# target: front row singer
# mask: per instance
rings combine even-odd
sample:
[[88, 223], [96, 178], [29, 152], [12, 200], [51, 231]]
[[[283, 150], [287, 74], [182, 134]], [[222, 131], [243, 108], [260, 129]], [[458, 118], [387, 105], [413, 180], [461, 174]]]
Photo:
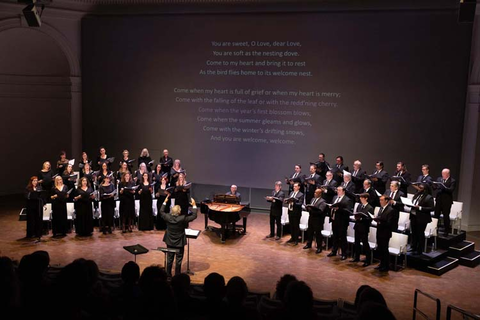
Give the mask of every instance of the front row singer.
[[198, 210], [194, 198], [191, 199], [192, 211], [194, 212], [190, 215], [181, 215], [181, 207], [177, 204], [170, 210], [170, 214], [165, 212], [167, 202], [168, 202], [170, 195], [167, 195], [161, 207], [160, 214], [168, 226], [163, 239], [168, 248], [179, 249], [178, 254], [167, 252], [167, 264], [166, 269], [168, 276], [172, 276], [172, 267], [174, 258], [176, 259], [175, 270], [175, 274], [177, 275], [181, 273], [181, 268], [184, 252], [184, 247], [186, 244], [185, 228], [187, 227], [188, 223], [196, 219]]
[[324, 222], [327, 211], [327, 205], [325, 201], [322, 197], [323, 189], [317, 188], [314, 193], [314, 197], [313, 197], [308, 205], [306, 205], [306, 209], [309, 213], [308, 225], [307, 234], [307, 243], [302, 249], [308, 249], [312, 248], [313, 239], [315, 233], [316, 249], [316, 254], [322, 253], [322, 245], [323, 237], [321, 233], [323, 229]]
[[[264, 197], [269, 202], [271, 202], [270, 215], [270, 234], [265, 237], [268, 238], [275, 238], [275, 240], [280, 240], [281, 236], [281, 218], [282, 214], [283, 202], [285, 195], [284, 191], [282, 191], [282, 181], [276, 181], [275, 184], [274, 189], [271, 196]], [[277, 228], [277, 233], [276, 238], [275, 235], [275, 224]]]
[[305, 195], [300, 191], [300, 182], [294, 182], [293, 190], [288, 199], [283, 200], [288, 204], [288, 213], [291, 229], [291, 238], [286, 242], [295, 244], [293, 245], [298, 245], [299, 237], [300, 233], [299, 226], [301, 217], [303, 200]]

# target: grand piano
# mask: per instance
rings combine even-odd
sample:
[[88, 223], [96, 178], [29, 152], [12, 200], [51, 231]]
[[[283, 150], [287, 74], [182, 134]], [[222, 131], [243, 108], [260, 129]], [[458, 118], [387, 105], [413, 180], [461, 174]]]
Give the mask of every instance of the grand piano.
[[[250, 209], [249, 204], [241, 203], [237, 197], [233, 195], [218, 194], [214, 196], [213, 201], [205, 200], [201, 203], [200, 209], [205, 218], [205, 230], [211, 230], [219, 233], [222, 243], [225, 243], [231, 231], [233, 233], [239, 231], [240, 234], [246, 234], [247, 218], [250, 213]], [[220, 228], [207, 225], [209, 219], [220, 225]], [[241, 226], [236, 224], [240, 219], [244, 220]]]

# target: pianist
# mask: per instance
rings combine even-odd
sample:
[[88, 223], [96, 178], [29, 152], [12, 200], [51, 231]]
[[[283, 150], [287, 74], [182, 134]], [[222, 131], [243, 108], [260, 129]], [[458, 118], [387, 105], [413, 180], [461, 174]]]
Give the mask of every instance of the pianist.
[[237, 187], [236, 185], [232, 185], [230, 188], [230, 191], [225, 194], [228, 195], [233, 195], [237, 197], [238, 198], [238, 202], [241, 202], [241, 195], [238, 191], [237, 193]]

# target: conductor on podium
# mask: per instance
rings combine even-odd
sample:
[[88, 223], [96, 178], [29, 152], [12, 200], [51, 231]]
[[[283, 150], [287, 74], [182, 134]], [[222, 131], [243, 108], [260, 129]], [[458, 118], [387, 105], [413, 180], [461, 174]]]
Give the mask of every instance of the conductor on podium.
[[168, 248], [179, 249], [178, 253], [167, 253], [167, 263], [166, 270], [168, 275], [171, 276], [172, 266], [176, 254], [175, 274], [181, 274], [181, 268], [184, 252], [184, 247], [186, 244], [186, 240], [185, 229], [189, 223], [197, 218], [197, 209], [195, 201], [192, 197], [191, 202], [193, 214], [189, 215], [180, 215], [181, 209], [179, 205], [175, 205], [170, 211], [170, 213], [165, 213], [166, 205], [170, 196], [168, 195], [163, 203], [160, 211], [161, 217], [165, 220], [167, 227], [163, 240], [166, 244]]

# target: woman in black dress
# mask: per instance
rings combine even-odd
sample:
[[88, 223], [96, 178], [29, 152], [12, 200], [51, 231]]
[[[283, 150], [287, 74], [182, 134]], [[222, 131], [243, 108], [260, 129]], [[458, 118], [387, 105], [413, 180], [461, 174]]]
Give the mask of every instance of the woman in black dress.
[[184, 173], [185, 173], [185, 171], [182, 167], [181, 165], [181, 161], [178, 159], [177, 158], [174, 162], [172, 167], [170, 171], [170, 185], [175, 186], [178, 179], [179, 174]]
[[100, 147], [99, 151], [100, 153], [98, 157], [97, 158], [96, 164], [97, 164], [99, 169], [101, 169], [103, 163], [107, 163], [108, 167], [110, 165], [108, 160], [108, 157], [106, 153], [106, 149], [104, 147]]
[[153, 230], [153, 226], [154, 218], [153, 220], [152, 197], [152, 193], [153, 189], [150, 183], [150, 179], [149, 174], [146, 172], [142, 174], [142, 179], [138, 191], [139, 196], [140, 200], [140, 207], [138, 227], [140, 231]]
[[97, 177], [97, 180], [99, 185], [103, 184], [103, 181], [106, 176], [109, 176], [111, 180], [112, 173], [108, 168], [108, 164], [105, 162], [101, 164], [101, 168], [99, 173]]
[[36, 176], [32, 176], [30, 179], [26, 189], [26, 205], [27, 225], [26, 238], [34, 237], [40, 240], [42, 233], [43, 214], [43, 210], [44, 200], [42, 196], [42, 188], [38, 183], [38, 179]]
[[128, 170], [122, 177], [122, 179], [119, 185], [119, 192], [120, 206], [119, 210], [122, 227], [122, 233], [128, 232], [132, 232], [134, 219], [135, 219], [135, 196], [134, 198], [136, 187], [131, 174]]
[[141, 163], [143, 164], [140, 164], [139, 168], [135, 173], [134, 180], [136, 184], [140, 185], [142, 181], [142, 177], [144, 173], [147, 173], [150, 177], [150, 173], [148, 173], [147, 168], [145, 164], [146, 163]]
[[116, 178], [118, 181], [122, 181], [123, 177], [127, 172], [130, 173], [131, 173], [130, 168], [129, 170], [128, 163], [126, 162], [122, 162], [120, 167], [118, 171], [117, 170]]
[[[155, 185], [155, 190], [157, 201], [157, 210], [156, 229], [159, 230], [165, 230], [166, 228], [166, 224], [160, 213], [161, 207], [167, 196], [167, 188], [170, 186], [168, 181], [169, 179], [167, 174], [166, 173], [161, 176], [160, 181], [160, 182]], [[165, 213], [169, 213], [170, 211], [170, 198], [168, 198], [167, 204], [165, 208]]]
[[141, 163], [145, 163], [148, 172], [151, 172], [152, 171], [151, 166], [152, 165], [151, 162], [152, 160], [150, 156], [149, 157], [149, 152], [147, 148], [144, 148], [141, 152], [141, 153], [138, 159], [138, 165], [140, 168]]
[[81, 171], [81, 176], [87, 179], [88, 183], [89, 186], [93, 188], [94, 184], [93, 184], [96, 179], [96, 178], [93, 171], [92, 172], [91, 165], [88, 163], [86, 163]]
[[62, 177], [56, 176], [54, 181], [55, 185], [53, 189], [51, 197], [52, 201], [52, 230], [53, 236], [60, 235], [65, 236], [67, 232], [68, 228], [67, 213], [67, 199], [69, 195], [68, 192], [67, 186], [64, 185]]
[[93, 232], [93, 222], [92, 201], [94, 197], [93, 190], [90, 186], [88, 181], [86, 177], [82, 177], [79, 182], [79, 186], [76, 190], [76, 195], [73, 200], [76, 201], [76, 221], [75, 219], [76, 227], [76, 233], [80, 236], [90, 236]]
[[190, 199], [190, 189], [185, 178], [185, 174], [181, 173], [180, 173], [178, 177], [172, 197], [175, 198], [175, 205], [179, 205], [181, 208], [181, 214], [184, 215], [188, 214], [188, 210]]
[[85, 165], [87, 164], [91, 165], [91, 162], [89, 158], [87, 153], [86, 152], [82, 152], [82, 156], [79, 162], [80, 176], [80, 178], [83, 177], [83, 170]]
[[61, 151], [60, 154], [60, 158], [57, 162], [57, 167], [56, 165], [57, 171], [57, 173], [60, 175], [64, 172], [68, 164], [68, 160], [69, 161], [66, 157], [66, 153], [65, 151]]
[[38, 177], [39, 181], [37, 182], [42, 185], [41, 186], [44, 194], [44, 198], [45, 200], [46, 198], [49, 203], [51, 201], [50, 196], [51, 191], [53, 187], [53, 173], [51, 169], [51, 163], [47, 161], [43, 163], [42, 170], [39, 172]]
[[[68, 164], [65, 170], [62, 174], [63, 183], [67, 186], [68, 190], [71, 190], [75, 188], [75, 184], [77, 179], [77, 175], [75, 174], [73, 170], [73, 166], [70, 164]], [[71, 192], [69, 196], [69, 201], [73, 201], [73, 192]]]
[[114, 185], [110, 183], [111, 177], [108, 175], [103, 178], [103, 182], [99, 189], [101, 202], [102, 226], [102, 230], [103, 234], [112, 233], [112, 228], [114, 220], [114, 213], [116, 204], [114, 199], [115, 191], [116, 190]]
[[123, 163], [126, 162], [129, 170], [131, 172], [135, 171], [133, 169], [133, 161], [134, 163], [135, 159], [130, 159], [129, 156], [129, 151], [125, 149], [122, 153], [122, 159], [121, 159], [119, 164], [119, 168], [121, 168]]

